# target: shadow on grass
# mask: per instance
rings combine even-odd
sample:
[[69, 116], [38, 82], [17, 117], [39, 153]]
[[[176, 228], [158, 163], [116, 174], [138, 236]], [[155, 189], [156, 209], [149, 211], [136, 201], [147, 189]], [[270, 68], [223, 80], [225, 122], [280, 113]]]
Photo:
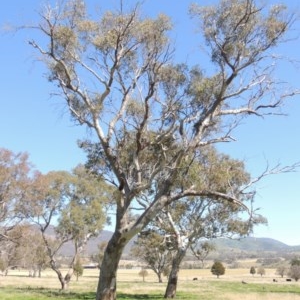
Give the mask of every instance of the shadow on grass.
[[[54, 299], [77, 300], [95, 300], [96, 292], [81, 292], [63, 291], [53, 290], [42, 287], [31, 287], [27, 287], [17, 288], [13, 290], [19, 293], [26, 293], [30, 292], [31, 295], [34, 295], [35, 299], [40, 299], [38, 298], [47, 299], [51, 299], [56, 298]], [[159, 293], [160, 294], [130, 294], [121, 292], [117, 294], [117, 299], [120, 300], [164, 300], [163, 294]], [[186, 300], [197, 299], [188, 294], [182, 293], [178, 293], [178, 299], [182, 300]]]
[[[24, 292], [29, 292], [33, 294], [40, 295], [48, 298], [51, 299], [55, 298], [56, 299], [64, 299], [68, 300], [68, 299], [72, 300], [76, 299], [81, 300], [94, 300], [96, 295], [95, 292], [79, 292], [65, 291], [51, 290], [46, 288], [40, 287], [28, 287], [24, 288], [16, 288], [17, 291], [21, 293]], [[141, 294], [135, 295], [123, 293], [118, 293], [118, 299], [123, 300], [152, 300], [163, 299], [163, 295], [161, 294], [150, 294], [152, 295], [146, 294]]]
[[39, 295], [43, 295], [44, 297], [59, 299], [68, 299], [72, 300], [76, 299], [81, 300], [94, 300], [95, 298], [95, 292], [77, 292], [65, 291], [51, 290], [46, 288], [40, 287], [29, 287], [25, 288], [19, 288], [15, 289], [21, 292], [30, 292], [33, 294]]
[[[141, 294], [135, 295], [122, 293], [118, 293], [118, 297], [117, 298], [121, 300], [156, 300], [160, 299], [161, 300], [165, 299], [163, 296], [163, 294]], [[177, 293], [177, 297], [176, 298], [181, 300], [185, 300], [198, 299], [198, 298], [197, 294], [194, 298], [192, 295], [183, 293]]]
[[159, 295], [140, 294], [136, 295], [120, 293], [118, 293], [118, 299], [131, 300], [150, 300], [163, 299], [163, 296], [161, 294]]

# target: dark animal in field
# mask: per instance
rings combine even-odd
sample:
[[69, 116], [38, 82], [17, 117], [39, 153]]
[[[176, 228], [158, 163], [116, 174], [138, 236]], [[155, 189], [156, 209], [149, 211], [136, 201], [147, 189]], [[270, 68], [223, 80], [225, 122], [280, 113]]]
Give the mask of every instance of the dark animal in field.
[[285, 280], [288, 282], [291, 282], [293, 280], [289, 278]]
[[198, 278], [196, 276], [194, 279], [193, 277], [193, 281], [198, 280]]
[[242, 284], [247, 284], [247, 282], [243, 281], [242, 280]]

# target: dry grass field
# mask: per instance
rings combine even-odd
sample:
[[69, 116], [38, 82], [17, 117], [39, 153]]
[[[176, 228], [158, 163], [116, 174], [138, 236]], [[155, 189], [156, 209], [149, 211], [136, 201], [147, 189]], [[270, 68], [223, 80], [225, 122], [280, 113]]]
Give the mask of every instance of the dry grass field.
[[[181, 270], [179, 278], [177, 299], [194, 300], [254, 300], [258, 299], [269, 300], [287, 300], [300, 299], [300, 283], [292, 282], [286, 282], [285, 278], [279, 278], [274, 269], [266, 269], [266, 274], [262, 277], [258, 275], [253, 276], [249, 273], [249, 269], [227, 269], [225, 275], [218, 279], [210, 273], [208, 269], [194, 270]], [[57, 293], [60, 287], [58, 279], [53, 271], [47, 270], [42, 273], [42, 278], [31, 278], [27, 277], [27, 272], [15, 270], [9, 272], [8, 276], [4, 276], [0, 277], [0, 300], [11, 300], [20, 299], [24, 300], [45, 299], [67, 299], [71, 300], [80, 299], [94, 299], [98, 278], [98, 270], [85, 269], [82, 277], [80, 277], [78, 283], [74, 277], [70, 283], [69, 294], [65, 294], [61, 296]], [[155, 275], [152, 271], [148, 270], [148, 275], [143, 283], [143, 279], [138, 275], [140, 269], [120, 269], [118, 272], [118, 289], [119, 295], [118, 299], [162, 299], [166, 285], [166, 277], [164, 283], [158, 283]], [[278, 282], [273, 282], [273, 278], [277, 278]], [[248, 283], [243, 285], [242, 281]], [[17, 297], [18, 293], [23, 295]], [[198, 280], [193, 280], [196, 276]]]

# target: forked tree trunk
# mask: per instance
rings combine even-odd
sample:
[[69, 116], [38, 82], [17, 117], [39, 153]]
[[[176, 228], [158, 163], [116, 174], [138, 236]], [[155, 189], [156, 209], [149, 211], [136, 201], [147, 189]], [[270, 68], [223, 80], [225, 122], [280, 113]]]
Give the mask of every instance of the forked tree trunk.
[[100, 269], [100, 274], [98, 286], [97, 291], [96, 300], [116, 300], [116, 275], [119, 263], [123, 250], [125, 246], [129, 240], [129, 238], [122, 237], [121, 233], [115, 232], [108, 244], [104, 254]]
[[69, 271], [64, 277], [60, 271], [56, 274], [58, 274], [58, 276], [61, 286], [61, 290], [63, 291], [68, 290], [69, 284], [71, 280], [72, 275], [71, 275]]
[[68, 290], [68, 285], [64, 280], [60, 280], [61, 286], [61, 291], [65, 291]]
[[61, 287], [61, 291], [64, 291], [68, 289], [68, 282], [65, 281], [65, 279], [60, 271], [58, 272], [56, 272], [58, 276], [59, 282], [60, 280]]
[[162, 272], [157, 270], [157, 269], [154, 268], [152, 269], [155, 274], [157, 275], [158, 281], [160, 283], [162, 283], [163, 282], [162, 277]]
[[178, 249], [178, 250], [172, 262], [172, 268], [169, 277], [167, 287], [165, 293], [164, 298], [176, 298], [177, 285], [178, 279], [178, 274], [180, 269], [180, 265], [186, 253], [186, 249]]
[[178, 277], [178, 273], [179, 269], [176, 268], [176, 269], [172, 267], [171, 273], [170, 273], [167, 287], [165, 293], [164, 298], [175, 298], [176, 296], [177, 285]]
[[33, 273], [32, 275], [35, 279], [37, 277], [37, 273], [38, 271], [36, 267], [33, 269]]
[[61, 291], [63, 291], [67, 290], [73, 273], [73, 268], [70, 268], [68, 272], [64, 277], [62, 273], [56, 266], [56, 265], [53, 260], [50, 263], [52, 270], [57, 274], [61, 287]]

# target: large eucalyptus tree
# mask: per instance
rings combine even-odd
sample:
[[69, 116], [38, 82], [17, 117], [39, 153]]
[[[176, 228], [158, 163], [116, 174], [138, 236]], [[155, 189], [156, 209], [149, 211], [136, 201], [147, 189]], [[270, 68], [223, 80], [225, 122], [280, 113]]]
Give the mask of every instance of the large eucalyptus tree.
[[[145, 227], [165, 206], [188, 196], [211, 197], [241, 206], [241, 199], [236, 195], [227, 193], [215, 186], [208, 190], [199, 189], [192, 183], [183, 190], [172, 190], [173, 183], [183, 168], [188, 171], [194, 162], [193, 157], [201, 153], [202, 147], [214, 143], [233, 141], [231, 134], [241, 117], [250, 115], [261, 116], [276, 113], [286, 98], [295, 94], [291, 90], [287, 91], [270, 77], [275, 68], [273, 50], [283, 39], [294, 19], [281, 5], [273, 6], [270, 10], [256, 5], [255, 0], [223, 0], [215, 6], [205, 7], [191, 6], [191, 14], [199, 23], [199, 28], [203, 35], [212, 68], [207, 74], [198, 66], [185, 65], [174, 61], [173, 56], [175, 49], [168, 35], [172, 28], [171, 20], [165, 15], [161, 14], [154, 18], [145, 17], [139, 12], [140, 4], [127, 11], [120, 0], [120, 10], [108, 11], [94, 18], [87, 13], [84, 1], [72, 0], [55, 7], [48, 6], [41, 14], [41, 21], [35, 28], [43, 35], [29, 43], [40, 53], [49, 70], [49, 79], [59, 90], [75, 122], [87, 126], [94, 134], [92, 141], [83, 141], [81, 146], [88, 151], [91, 167], [115, 187], [114, 199], [116, 216], [114, 233], [106, 249], [102, 263], [96, 300], [116, 299], [116, 273], [122, 252], [128, 241]], [[199, 52], [198, 65], [204, 61]], [[138, 208], [138, 215], [131, 211]]]

